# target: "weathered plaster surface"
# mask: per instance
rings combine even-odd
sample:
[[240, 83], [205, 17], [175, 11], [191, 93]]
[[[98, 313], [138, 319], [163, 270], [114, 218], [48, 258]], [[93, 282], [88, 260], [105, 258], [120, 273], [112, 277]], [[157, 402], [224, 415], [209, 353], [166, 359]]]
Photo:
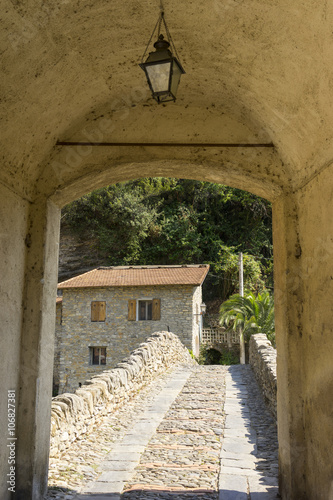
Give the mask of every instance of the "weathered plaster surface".
[[29, 208], [27, 234], [27, 246], [25, 258], [25, 279], [23, 284], [21, 338], [17, 348], [20, 356], [19, 387], [17, 398], [17, 422], [18, 432], [16, 464], [16, 500], [37, 499], [41, 498], [45, 490], [47, 479], [46, 475], [48, 459], [49, 425], [50, 421], [50, 407], [48, 403], [52, 394], [52, 374], [54, 343], [54, 331], [55, 305], [60, 210], [51, 202], [44, 200], [37, 203], [31, 204]]
[[[186, 71], [180, 86], [177, 103], [158, 107], [148, 94], [143, 72], [138, 65], [158, 13], [158, 5], [154, 8], [149, 1], [123, 3], [118, 0], [110, 4], [99, 0], [91, 4], [75, 4], [63, 1], [50, 5], [35, 1], [25, 5], [6, 0], [3, 9], [3, 116], [1, 134], [3, 138], [3, 161], [6, 167], [1, 173], [2, 179], [26, 196], [33, 197], [36, 190], [36, 182], [56, 152], [55, 145], [57, 139], [118, 140], [185, 140], [192, 141], [245, 139], [251, 142], [273, 140], [280, 156], [287, 166], [287, 176], [278, 178], [278, 183], [298, 185], [305, 176], [309, 177], [332, 157], [330, 134], [333, 108], [330, 87], [332, 68], [327, 62], [331, 54], [332, 5], [316, 0], [294, 4], [279, 0], [271, 3], [210, 0], [203, 5], [196, 1], [182, 5], [174, 0], [169, 0], [165, 6], [167, 19]], [[54, 185], [56, 181], [48, 174], [49, 184]], [[254, 162], [251, 173], [255, 175], [257, 168]], [[273, 174], [275, 165], [267, 166]], [[76, 179], [83, 167], [75, 172]]]
[[[7, 390], [14, 389], [18, 398], [19, 382], [19, 374], [18, 367], [20, 363], [19, 351], [22, 316], [22, 308], [21, 310], [24, 280], [25, 251], [26, 247], [25, 242], [27, 226], [28, 204], [6, 188], [0, 185], [0, 217], [1, 221], [0, 242], [1, 253], [0, 264], [1, 275], [0, 286], [1, 307], [0, 312], [0, 351], [2, 355], [0, 366], [1, 374], [0, 378], [4, 390], [0, 399], [0, 414], [2, 431], [0, 436], [1, 458], [0, 468], [3, 479], [9, 471], [7, 449], [8, 427]], [[0, 498], [6, 498], [7, 486], [6, 481], [2, 480], [0, 484]]]
[[[301, 257], [301, 273], [299, 277], [302, 283], [302, 315], [299, 321], [299, 341], [303, 346], [302, 352], [303, 374], [303, 393], [302, 397], [303, 419], [307, 442], [305, 476], [307, 480], [307, 492], [310, 498], [333, 498], [333, 468], [332, 455], [333, 429], [333, 373], [332, 350], [333, 326], [332, 318], [333, 312], [333, 194], [332, 186], [333, 170], [331, 166], [300, 191], [298, 203], [301, 208], [299, 219]], [[325, 482], [327, 477], [331, 477], [331, 483]], [[315, 471], [312, 464], [317, 464]]]
[[331, 359], [332, 345], [332, 306], [330, 298], [332, 288], [331, 271], [333, 267], [332, 216], [332, 174], [328, 168], [297, 192], [277, 201], [274, 205], [274, 216], [275, 288], [277, 342], [278, 408], [278, 425], [280, 449], [280, 472], [282, 493], [286, 499], [292, 490], [292, 498], [309, 499], [313, 498], [330, 499], [333, 474], [332, 463], [329, 456], [332, 439], [332, 363]]

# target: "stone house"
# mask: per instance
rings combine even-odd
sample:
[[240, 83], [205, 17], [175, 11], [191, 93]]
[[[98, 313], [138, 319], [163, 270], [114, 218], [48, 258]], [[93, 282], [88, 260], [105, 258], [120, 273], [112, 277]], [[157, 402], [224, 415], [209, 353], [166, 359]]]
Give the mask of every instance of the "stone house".
[[202, 326], [201, 306], [202, 302], [202, 284], [209, 270], [209, 265], [186, 265], [182, 266], [135, 266], [101, 267], [60, 283], [58, 289], [62, 296], [57, 298], [56, 330], [54, 376], [54, 392], [71, 392], [78, 388], [83, 382], [100, 371], [112, 368], [131, 353], [142, 342], [154, 332], [168, 330], [176, 334], [187, 348], [198, 354], [200, 333]]

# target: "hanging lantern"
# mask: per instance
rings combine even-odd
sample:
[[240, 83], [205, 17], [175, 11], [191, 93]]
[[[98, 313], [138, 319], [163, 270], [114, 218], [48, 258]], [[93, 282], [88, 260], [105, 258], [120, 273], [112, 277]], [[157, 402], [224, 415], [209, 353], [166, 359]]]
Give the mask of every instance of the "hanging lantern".
[[[141, 62], [140, 66], [145, 72], [148, 83], [154, 98], [158, 103], [172, 101], [176, 101], [176, 95], [181, 75], [185, 72], [179, 60], [175, 57], [170, 49], [171, 44], [176, 55], [178, 56], [165, 21], [163, 12], [162, 11], [149, 41]], [[156, 30], [158, 25], [158, 39], [154, 44], [155, 52], [150, 52], [148, 58], [143, 62], [147, 50]], [[163, 35], [159, 33], [163, 21], [169, 40], [165, 40]]]
[[200, 308], [201, 313], [203, 316], [206, 312], [206, 309], [207, 307], [205, 303], [201, 303]]

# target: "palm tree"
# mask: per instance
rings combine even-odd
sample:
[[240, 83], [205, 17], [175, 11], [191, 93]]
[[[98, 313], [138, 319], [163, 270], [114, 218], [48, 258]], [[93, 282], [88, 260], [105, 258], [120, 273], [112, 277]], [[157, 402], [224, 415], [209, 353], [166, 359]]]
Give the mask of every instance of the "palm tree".
[[274, 309], [274, 300], [267, 290], [256, 296], [252, 292], [243, 297], [238, 294], [233, 295], [221, 305], [219, 321], [221, 325], [232, 331], [242, 331], [247, 341], [253, 333], [265, 333], [275, 347], [275, 332]]

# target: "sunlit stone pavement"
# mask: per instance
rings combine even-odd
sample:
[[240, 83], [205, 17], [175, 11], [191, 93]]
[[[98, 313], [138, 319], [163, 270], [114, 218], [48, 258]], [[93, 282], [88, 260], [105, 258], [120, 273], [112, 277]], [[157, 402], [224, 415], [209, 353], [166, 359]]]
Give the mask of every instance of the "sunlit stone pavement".
[[75, 444], [59, 460], [51, 459], [50, 466], [48, 500], [140, 500], [167, 499], [234, 500], [272, 500], [278, 498], [277, 477], [277, 434], [274, 419], [266, 408], [249, 366], [190, 366], [182, 365], [170, 371], [142, 390], [127, 406], [105, 417], [102, 423], [83, 439]]

